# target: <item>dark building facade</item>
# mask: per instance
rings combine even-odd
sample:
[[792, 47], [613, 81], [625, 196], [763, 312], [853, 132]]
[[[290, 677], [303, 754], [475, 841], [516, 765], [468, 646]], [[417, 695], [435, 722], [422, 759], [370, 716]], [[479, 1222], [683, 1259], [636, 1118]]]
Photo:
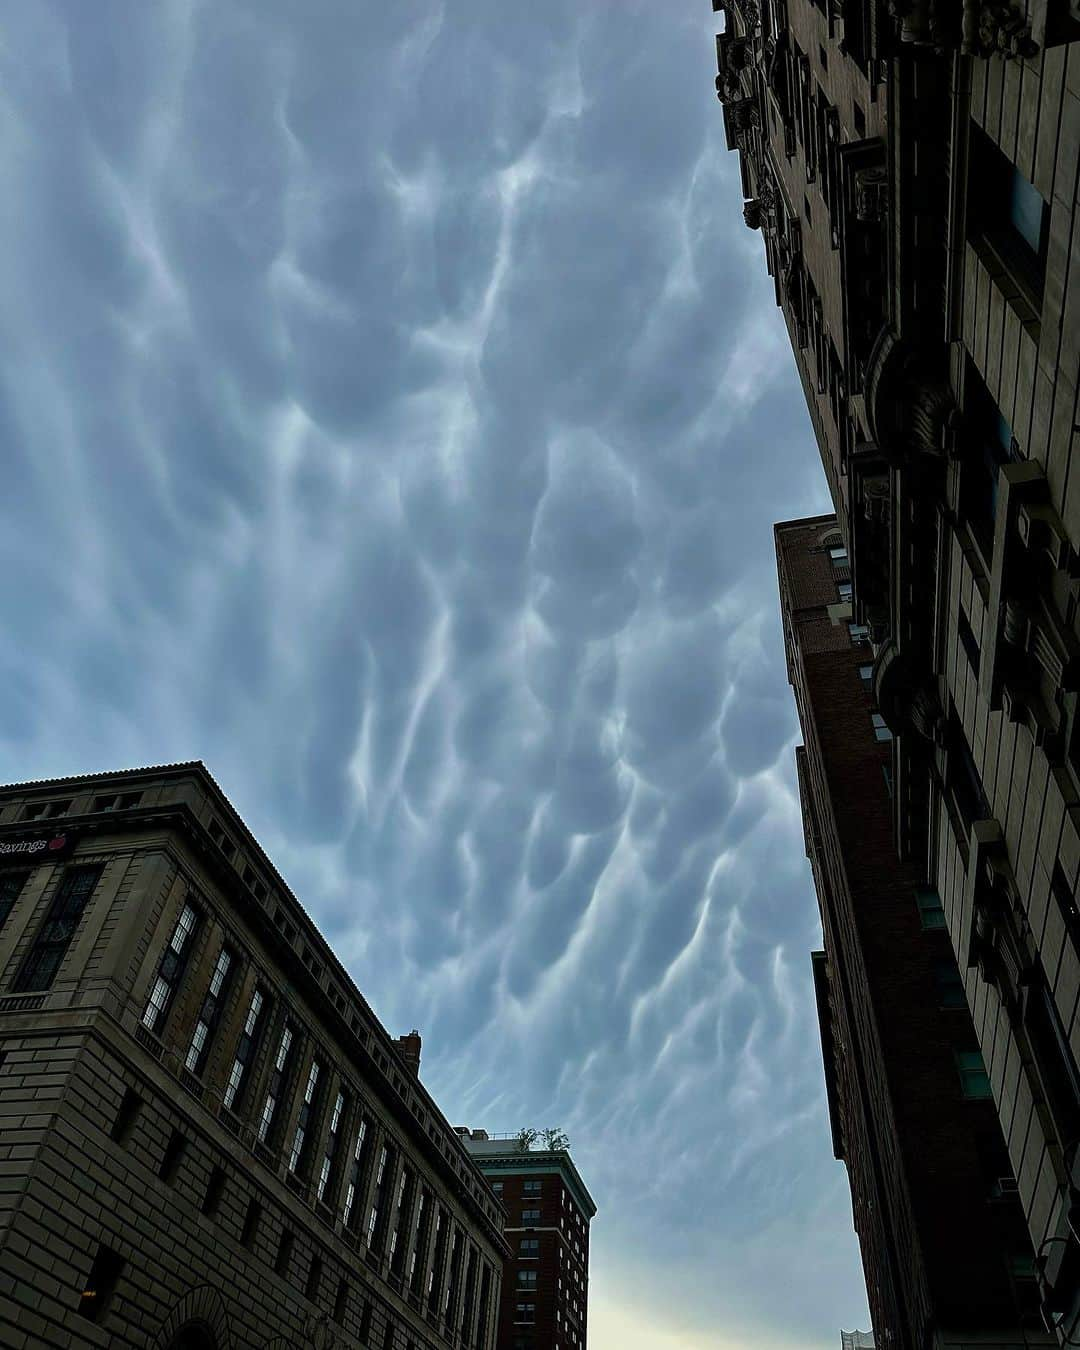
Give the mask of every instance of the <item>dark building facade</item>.
[[846, 551], [834, 516], [777, 525], [776, 546], [789, 675], [796, 697], [804, 740], [797, 757], [806, 842], [821, 913], [824, 949], [812, 957], [835, 1155], [846, 1161], [877, 1346], [907, 1348], [1053, 1344], [1042, 1332], [1032, 1249], [940, 900], [920, 869], [895, 857], [889, 789], [891, 736], [874, 702], [871, 652], [851, 629]]
[[583, 1350], [587, 1346], [590, 1223], [597, 1209], [567, 1150], [524, 1149], [515, 1137], [489, 1137], [485, 1131], [458, 1128], [465, 1146], [506, 1209], [505, 1236], [510, 1248], [503, 1273], [502, 1300], [499, 1312], [497, 1350]]
[[369, 1350], [494, 1350], [505, 1246], [502, 1209], [470, 1156], [418, 1080], [420, 1036], [391, 1039], [201, 763], [5, 787], [0, 794], [0, 1344], [12, 1347], [128, 1346], [172, 1350], [356, 1346]]
[[730, 147], [739, 151], [746, 222], [762, 232], [850, 565], [852, 622], [867, 647], [877, 707], [890, 730], [893, 836], [898, 855], [938, 891], [1032, 1240], [1044, 1314], [1065, 1344], [1080, 1341], [1080, 491], [1080, 246], [1080, 13], [1070, 0], [891, 0], [713, 0], [724, 27], [717, 39], [719, 93]]

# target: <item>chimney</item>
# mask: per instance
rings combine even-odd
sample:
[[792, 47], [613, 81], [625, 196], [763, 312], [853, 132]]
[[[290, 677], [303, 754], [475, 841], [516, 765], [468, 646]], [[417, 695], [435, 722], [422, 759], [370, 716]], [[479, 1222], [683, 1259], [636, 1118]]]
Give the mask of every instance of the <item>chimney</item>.
[[403, 1060], [414, 1076], [418, 1077], [420, 1064], [422, 1041], [418, 1029], [413, 1029], [409, 1034], [397, 1038], [395, 1043]]

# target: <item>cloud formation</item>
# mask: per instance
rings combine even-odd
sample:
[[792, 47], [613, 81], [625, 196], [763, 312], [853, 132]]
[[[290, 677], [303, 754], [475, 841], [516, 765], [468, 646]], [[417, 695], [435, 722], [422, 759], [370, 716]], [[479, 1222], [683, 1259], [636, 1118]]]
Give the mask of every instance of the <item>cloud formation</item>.
[[[770, 524], [826, 502], [800, 392], [711, 94], [712, 15], [629, 0], [370, 4], [331, 0], [0, 0], [2, 126], [0, 434], [10, 511], [0, 545], [8, 578], [0, 640], [0, 766], [10, 779], [203, 756], [390, 1026], [423, 1028], [427, 1082], [453, 1118], [498, 1130], [561, 1122], [602, 1211], [594, 1232], [595, 1350], [622, 1344], [617, 1303], [626, 1291], [672, 1346], [827, 1345], [864, 1310], [841, 1171], [829, 1156], [807, 954], [817, 935], [790, 766], [796, 726], [782, 666]], [[776, 1306], [775, 1269], [799, 1271]]]

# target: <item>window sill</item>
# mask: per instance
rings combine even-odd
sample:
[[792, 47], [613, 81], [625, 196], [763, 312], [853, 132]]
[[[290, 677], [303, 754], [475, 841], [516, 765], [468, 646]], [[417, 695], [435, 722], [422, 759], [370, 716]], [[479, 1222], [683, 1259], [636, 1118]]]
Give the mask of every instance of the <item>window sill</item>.
[[970, 239], [969, 243], [1030, 338], [1038, 346], [1041, 331], [1042, 285], [1033, 268], [1010, 241], [997, 235], [980, 234]]

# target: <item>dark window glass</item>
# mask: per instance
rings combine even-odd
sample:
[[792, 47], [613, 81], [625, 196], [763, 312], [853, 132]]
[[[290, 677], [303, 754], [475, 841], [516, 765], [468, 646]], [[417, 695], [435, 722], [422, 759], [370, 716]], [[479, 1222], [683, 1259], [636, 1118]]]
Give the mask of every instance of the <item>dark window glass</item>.
[[60, 881], [46, 917], [36, 935], [32, 946], [14, 983], [14, 989], [19, 992], [47, 990], [51, 985], [75, 933], [84, 910], [101, 874], [100, 866], [81, 866], [67, 869]]
[[253, 1198], [249, 1203], [246, 1211], [240, 1239], [241, 1243], [246, 1247], [251, 1247], [255, 1240], [261, 1215], [261, 1205]]
[[931, 888], [916, 890], [916, 898], [919, 911], [921, 926], [924, 930], [931, 930], [944, 929], [946, 925], [946, 915], [938, 892]]
[[123, 1143], [130, 1135], [143, 1101], [133, 1089], [129, 1088], [124, 1091], [110, 1135], [113, 1141]]
[[194, 942], [194, 935], [199, 923], [199, 911], [186, 900], [159, 965], [142, 1018], [143, 1025], [152, 1032], [159, 1033], [163, 1027], [176, 992], [182, 979]]
[[168, 1183], [172, 1181], [186, 1148], [186, 1141], [183, 1135], [175, 1129], [171, 1134], [165, 1151], [159, 1173], [160, 1178]]
[[0, 873], [0, 930], [10, 914], [19, 895], [29, 875], [26, 871], [6, 871]]
[[934, 974], [938, 1006], [943, 1009], [962, 1009], [966, 1007], [966, 999], [963, 982], [955, 961], [947, 958], [935, 963]]
[[344, 1323], [347, 1307], [349, 1285], [346, 1277], [340, 1277], [338, 1285], [334, 1305], [333, 1320], [340, 1325]]
[[202, 1214], [210, 1216], [215, 1215], [219, 1207], [224, 1188], [226, 1177], [224, 1169], [219, 1166], [215, 1166], [209, 1176], [202, 1206]]
[[235, 1110], [240, 1102], [249, 1067], [256, 1053], [268, 1012], [268, 1000], [261, 989], [256, 988], [253, 992], [224, 1093], [224, 1105], [231, 1110]]
[[955, 1051], [955, 1057], [963, 1097], [970, 1099], [989, 1099], [992, 1095], [990, 1081], [981, 1054], [978, 1050]]
[[124, 1265], [123, 1259], [115, 1252], [104, 1246], [99, 1246], [80, 1297], [78, 1313], [92, 1322], [100, 1322], [104, 1317]]
[[316, 1301], [322, 1278], [323, 1263], [321, 1258], [317, 1255], [313, 1255], [309, 1266], [308, 1275], [305, 1287], [305, 1297], [310, 1301]]
[[958, 606], [958, 636], [962, 647], [966, 655], [973, 674], [978, 678], [980, 667], [980, 652], [975, 636], [963, 607]]
[[281, 1234], [274, 1266], [275, 1274], [286, 1275], [288, 1271], [294, 1240], [293, 1234], [285, 1228]]
[[974, 238], [984, 237], [992, 244], [1016, 281], [1030, 291], [1034, 299], [1041, 299], [1048, 247], [1050, 208], [1035, 188], [983, 130], [972, 122], [970, 144], [968, 209], [969, 235]]
[[185, 1063], [186, 1070], [197, 1075], [201, 1074], [205, 1066], [223, 1007], [227, 998], [236, 964], [235, 954], [227, 947], [223, 947], [220, 952], [205, 995], [199, 1017], [193, 1032]]

